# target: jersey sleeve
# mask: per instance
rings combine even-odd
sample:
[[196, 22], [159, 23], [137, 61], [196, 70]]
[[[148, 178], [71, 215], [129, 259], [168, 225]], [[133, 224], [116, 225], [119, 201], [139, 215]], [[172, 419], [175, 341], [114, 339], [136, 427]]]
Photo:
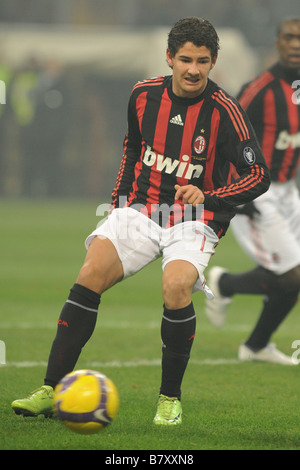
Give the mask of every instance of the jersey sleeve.
[[249, 119], [254, 130], [259, 143], [261, 144], [262, 140], [264, 125], [264, 119], [263, 121], [264, 111], [263, 113], [264, 106], [265, 88], [258, 90], [254, 93], [251, 88], [251, 86], [242, 88], [242, 89], [237, 98], [239, 102], [242, 107], [246, 112]]
[[128, 126], [123, 145], [123, 154], [119, 170], [116, 181], [115, 187], [112, 193], [112, 204], [113, 208], [119, 207], [120, 201], [123, 200], [121, 196], [127, 197], [131, 190], [135, 175], [135, 166], [139, 159], [141, 152], [141, 143], [142, 139], [138, 123], [135, 106], [135, 100], [133, 95], [131, 95], [128, 106], [127, 118]]
[[[215, 165], [219, 164], [220, 168], [224, 168], [229, 165], [230, 170], [227, 175], [227, 179], [226, 184], [215, 189], [204, 192], [205, 198], [204, 207], [209, 210], [215, 211], [232, 208], [244, 204], [253, 200], [269, 189], [270, 181], [269, 171], [253, 128], [247, 115], [236, 100], [221, 92], [218, 105], [221, 105], [221, 126], [218, 135], [217, 144], [217, 150], [218, 158]], [[217, 173], [218, 168], [214, 169]]]

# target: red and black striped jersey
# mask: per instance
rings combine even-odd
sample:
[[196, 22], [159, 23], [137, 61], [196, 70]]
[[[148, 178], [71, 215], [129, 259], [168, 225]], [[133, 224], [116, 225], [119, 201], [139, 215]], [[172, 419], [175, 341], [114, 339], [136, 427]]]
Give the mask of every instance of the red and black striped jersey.
[[240, 103], [247, 113], [253, 126], [260, 144], [267, 164], [270, 170], [271, 181], [284, 182], [294, 178], [300, 163], [300, 101], [297, 97], [296, 89], [292, 86], [295, 81], [300, 79], [297, 70], [289, 70], [277, 63], [254, 79], [249, 83], [243, 86], [237, 97]]
[[[224, 234], [231, 218], [235, 215], [235, 206], [249, 202], [267, 190], [269, 186], [269, 172], [249, 119], [237, 101], [209, 79], [205, 92], [195, 98], [184, 98], [176, 96], [172, 91], [172, 76], [165, 76], [139, 82], [133, 88], [128, 107], [128, 130], [124, 142], [124, 152], [115, 188], [112, 194], [113, 207], [120, 207], [120, 200], [126, 198], [128, 206], [142, 207], [148, 216], [155, 207], [165, 205], [169, 207], [174, 206], [175, 184], [184, 185], [191, 184], [200, 188], [205, 194], [204, 212], [201, 219], [220, 236]], [[231, 174], [235, 168], [240, 177], [231, 184]], [[175, 217], [167, 222], [171, 225], [181, 219]], [[184, 205], [179, 200], [176, 204]]]

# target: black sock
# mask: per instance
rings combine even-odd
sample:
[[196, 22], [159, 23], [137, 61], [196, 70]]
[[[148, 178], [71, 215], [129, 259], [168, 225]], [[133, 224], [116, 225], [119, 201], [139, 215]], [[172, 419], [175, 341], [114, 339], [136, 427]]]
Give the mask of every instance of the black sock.
[[259, 294], [268, 295], [269, 293], [278, 289], [278, 276], [262, 267], [259, 266], [254, 269], [243, 273], [235, 274], [224, 273], [221, 277], [219, 283], [220, 292], [223, 296], [230, 297], [235, 294]]
[[195, 334], [196, 326], [196, 317], [193, 305], [192, 303], [183, 309], [170, 310], [165, 307], [161, 326], [161, 337], [163, 345], [162, 350], [162, 379], [160, 393], [167, 396], [181, 398], [181, 385], [184, 373], [190, 357], [190, 352]]
[[53, 342], [49, 357], [47, 370], [44, 384], [54, 387], [65, 375], [73, 370], [83, 347], [91, 336], [95, 327], [97, 316], [97, 312], [100, 301], [100, 295], [93, 291], [85, 287], [75, 283], [71, 290], [68, 298], [62, 310], [58, 323], [56, 336]]
[[271, 336], [283, 321], [294, 306], [297, 301], [298, 296], [298, 292], [294, 293], [285, 293], [279, 290], [274, 292], [265, 298], [263, 310], [253, 331], [248, 339], [245, 343], [248, 347], [254, 351], [257, 351], [265, 347], [268, 343]]

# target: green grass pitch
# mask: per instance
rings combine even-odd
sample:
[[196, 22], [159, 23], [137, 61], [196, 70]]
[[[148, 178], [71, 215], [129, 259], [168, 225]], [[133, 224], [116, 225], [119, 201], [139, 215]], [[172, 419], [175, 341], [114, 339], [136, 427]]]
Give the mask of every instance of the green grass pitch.
[[[159, 259], [132, 278], [121, 283], [102, 296], [97, 325], [93, 336], [84, 349], [76, 368], [96, 369], [108, 375], [115, 383], [119, 391], [121, 403], [119, 412], [113, 423], [99, 434], [88, 436], [78, 435], [67, 429], [57, 419], [25, 418], [13, 414], [10, 404], [12, 400], [23, 397], [42, 384], [50, 347], [55, 333], [58, 316], [85, 256], [84, 239], [95, 227], [98, 221], [95, 202], [69, 201], [13, 201], [1, 200], [0, 204], [1, 224], [0, 340], [6, 344], [6, 364], [0, 367], [0, 450], [96, 450], [111, 451], [154, 450], [158, 451], [237, 450], [298, 450], [300, 446], [299, 415], [299, 366], [289, 367], [274, 364], [252, 363], [246, 364], [237, 362], [237, 350], [240, 343], [246, 339], [258, 316], [262, 299], [256, 296], [237, 296], [229, 308], [228, 320], [224, 328], [217, 330], [210, 325], [204, 314], [204, 294], [194, 294], [193, 300], [197, 313], [197, 331], [188, 368], [183, 383], [183, 423], [180, 427], [161, 429], [151, 424], [156, 408], [160, 378], [160, 360], [161, 356], [160, 325], [162, 312], [161, 281], [161, 264]], [[222, 240], [210, 265], [222, 265], [236, 272], [251, 268], [252, 264], [237, 245], [230, 233]], [[300, 338], [300, 308], [298, 303], [285, 322], [271, 339], [287, 354], [293, 354], [292, 343]]]

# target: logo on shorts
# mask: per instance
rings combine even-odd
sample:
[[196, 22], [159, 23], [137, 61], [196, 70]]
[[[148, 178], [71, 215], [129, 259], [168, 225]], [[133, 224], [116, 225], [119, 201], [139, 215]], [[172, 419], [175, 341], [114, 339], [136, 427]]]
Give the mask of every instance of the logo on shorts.
[[254, 150], [250, 147], [245, 147], [243, 151], [243, 155], [246, 162], [250, 165], [254, 164], [256, 158]]
[[273, 254], [272, 252], [272, 258], [274, 262], [275, 263], [279, 263], [280, 261], [280, 257], [278, 253], [274, 252]]

